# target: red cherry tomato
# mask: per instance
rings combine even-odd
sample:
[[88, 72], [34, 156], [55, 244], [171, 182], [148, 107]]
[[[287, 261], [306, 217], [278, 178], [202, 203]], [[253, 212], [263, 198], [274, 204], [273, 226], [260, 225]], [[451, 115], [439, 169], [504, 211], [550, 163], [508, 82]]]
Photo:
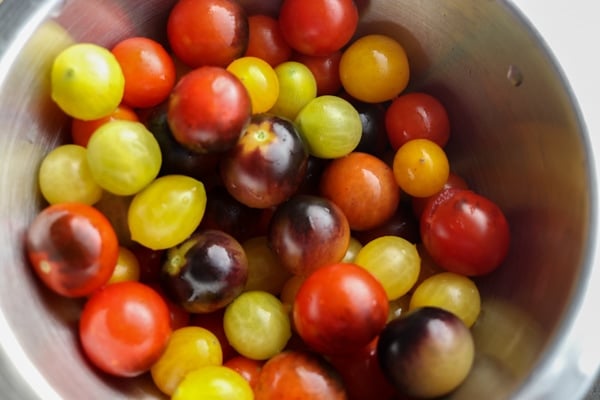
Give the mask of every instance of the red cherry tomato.
[[395, 399], [396, 390], [384, 375], [379, 365], [377, 357], [377, 337], [365, 347], [347, 355], [329, 357], [329, 360], [340, 374], [344, 383], [348, 396], [349, 400]]
[[310, 69], [314, 76], [317, 84], [317, 96], [328, 95], [335, 95], [341, 90], [342, 86], [339, 74], [339, 66], [342, 54], [342, 51], [336, 51], [324, 56], [314, 56], [296, 53], [292, 56], [292, 59], [301, 63]]
[[141, 37], [130, 37], [119, 42], [112, 48], [112, 52], [119, 63], [125, 78], [125, 85], [123, 97], [123, 102], [135, 108], [146, 108], [155, 106], [167, 99], [175, 83], [176, 73], [174, 61], [161, 44], [149, 38]]
[[259, 376], [258, 382], [254, 390], [256, 399], [267, 400], [294, 399], [329, 400], [346, 400], [347, 396], [342, 383], [329, 364], [316, 354], [304, 351], [290, 350], [274, 356], [265, 363]]
[[169, 101], [167, 119], [174, 138], [185, 147], [201, 153], [220, 152], [228, 150], [236, 143], [244, 127], [250, 119], [252, 109], [250, 97], [246, 89], [237, 77], [225, 69], [219, 67], [205, 66], [193, 70], [182, 77], [174, 88]]
[[114, 120], [127, 120], [137, 122], [139, 118], [135, 111], [125, 104], [120, 104], [109, 116], [94, 120], [82, 120], [74, 118], [72, 119], [71, 128], [71, 135], [73, 143], [87, 148], [87, 146], [89, 139], [96, 129], [105, 123]]
[[440, 192], [428, 197], [411, 197], [411, 203], [414, 214], [419, 219], [427, 203], [432, 197], [437, 196], [441, 192], [447, 189], [453, 188], [464, 189], [468, 189], [468, 185], [464, 179], [460, 176], [452, 172], [450, 172], [447, 180], [440, 191]]
[[279, 64], [290, 59], [292, 50], [283, 37], [278, 20], [270, 16], [264, 15], [253, 15], [248, 17], [249, 31], [249, 38], [245, 56], [252, 56], [260, 58], [268, 63], [274, 68]]
[[248, 20], [244, 10], [238, 2], [233, 0], [179, 0], [170, 12], [167, 23], [167, 35], [169, 43], [174, 53], [179, 59], [192, 68], [208, 65], [225, 67], [235, 59], [243, 55], [247, 47], [249, 33]]
[[279, 20], [284, 37], [293, 49], [303, 54], [324, 56], [339, 50], [350, 41], [356, 30], [359, 16], [354, 0], [313, 0], [309, 4], [304, 0], [284, 0], [280, 9]]
[[92, 206], [78, 203], [59, 203], [47, 207], [38, 214], [27, 231], [26, 242], [27, 254], [35, 272], [45, 285], [58, 294], [68, 297], [80, 297], [89, 295], [107, 283], [115, 268], [118, 258], [119, 246], [117, 236], [108, 219]]
[[427, 204], [420, 220], [421, 237], [425, 248], [435, 263], [448, 271], [469, 276], [475, 276], [489, 273], [499, 266], [504, 259], [508, 251], [510, 238], [509, 225], [501, 209], [493, 202], [485, 197], [470, 190], [458, 189], [447, 189], [431, 199]]
[[413, 139], [428, 139], [436, 143], [441, 147], [445, 147], [450, 135], [450, 126], [448, 114], [444, 106], [438, 99], [431, 95], [420, 92], [415, 92], [401, 95], [394, 99], [386, 111], [385, 120], [386, 129], [391, 146], [395, 151], [405, 143]]
[[108, 374], [124, 377], [133, 377], [148, 371], [161, 355], [171, 333], [169, 310], [162, 297], [150, 287], [136, 281], [129, 281], [108, 285], [89, 298], [82, 311], [79, 326], [79, 333], [84, 353], [95, 366]]
[[257, 385], [262, 367], [265, 362], [257, 360], [252, 359], [239, 355], [224, 362], [224, 366], [232, 369], [237, 372], [249, 382], [250, 386], [254, 389]]
[[385, 325], [388, 317], [389, 304], [385, 290], [372, 274], [358, 265], [347, 263], [338, 263], [321, 267], [307, 277], [302, 284], [296, 295], [293, 306], [293, 321], [297, 332], [306, 343], [315, 350], [323, 354], [337, 355], [350, 353], [366, 345], [378, 335]]

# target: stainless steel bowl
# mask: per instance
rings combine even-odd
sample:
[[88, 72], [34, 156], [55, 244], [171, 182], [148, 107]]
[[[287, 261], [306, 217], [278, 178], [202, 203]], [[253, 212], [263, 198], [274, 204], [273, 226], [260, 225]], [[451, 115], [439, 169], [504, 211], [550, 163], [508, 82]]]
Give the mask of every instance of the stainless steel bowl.
[[[453, 134], [448, 149], [455, 170], [466, 177], [472, 187], [495, 200], [505, 211], [512, 229], [512, 247], [503, 267], [479, 281], [483, 296], [483, 313], [473, 330], [478, 350], [476, 369], [451, 399], [581, 399], [590, 387], [600, 362], [600, 351], [593, 341], [599, 333], [592, 323], [598, 298], [590, 282], [600, 283], [596, 250], [598, 230], [597, 179], [598, 168], [592, 157], [592, 144], [577, 103], [559, 68], [542, 39], [513, 4], [506, 1], [461, 0], [442, 2], [435, 0], [357, 0], [363, 15], [359, 33], [387, 33], [405, 45], [412, 64], [411, 90], [423, 90], [438, 96], [449, 110]], [[10, 399], [155, 398], [160, 396], [147, 378], [119, 381], [97, 373], [82, 357], [75, 334], [80, 303], [59, 298], [40, 286], [25, 261], [22, 242], [24, 231], [41, 205], [36, 188], [36, 170], [43, 155], [65, 138], [67, 121], [48, 97], [48, 69], [53, 56], [72, 41], [89, 41], [109, 46], [125, 36], [147, 35], [164, 40], [163, 27], [173, 0], [0, 0], [0, 243], [3, 263], [0, 289], [0, 397]], [[268, 12], [281, 1], [253, 1]]]

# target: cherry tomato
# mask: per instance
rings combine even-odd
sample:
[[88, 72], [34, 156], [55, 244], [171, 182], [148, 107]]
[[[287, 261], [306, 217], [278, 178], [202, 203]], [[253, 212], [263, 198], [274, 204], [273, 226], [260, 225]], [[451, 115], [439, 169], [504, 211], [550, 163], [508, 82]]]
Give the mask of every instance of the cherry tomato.
[[315, 354], [303, 351], [286, 351], [271, 358], [265, 363], [259, 376], [259, 380], [255, 388], [255, 395], [257, 399], [266, 400], [294, 399], [329, 400], [346, 400], [347, 396], [342, 383], [329, 364]]
[[509, 225], [501, 209], [489, 199], [473, 191], [461, 189], [447, 189], [428, 203], [421, 217], [420, 225], [423, 244], [434, 261], [441, 267], [449, 271], [468, 276], [475, 276], [489, 273], [499, 266], [506, 256], [509, 246], [510, 238]]
[[145, 108], [155, 106], [167, 99], [175, 83], [176, 75], [175, 65], [171, 57], [160, 43], [152, 39], [144, 37], [130, 37], [119, 42], [112, 48], [112, 52], [119, 63], [125, 77], [125, 84], [123, 98], [123, 102], [135, 108]]
[[375, 399], [388, 400], [395, 399], [396, 390], [387, 379], [384, 375], [379, 365], [377, 357], [377, 337], [366, 346], [348, 355], [334, 356], [328, 357], [331, 363], [341, 375], [345, 387], [350, 400], [370, 400]]
[[425, 197], [411, 197], [411, 204], [414, 215], [419, 219], [428, 201], [434, 196], [438, 195], [442, 191], [446, 189], [453, 188], [468, 189], [468, 185], [466, 181], [460, 176], [454, 172], [450, 171], [446, 183], [442, 187], [440, 191], [435, 194], [431, 196]]
[[311, 70], [315, 78], [317, 86], [317, 96], [330, 95], [335, 95], [341, 90], [342, 86], [339, 74], [339, 67], [342, 54], [342, 51], [337, 51], [324, 56], [313, 56], [297, 53], [292, 56], [292, 60], [302, 63]]
[[449, 161], [443, 149], [433, 141], [426, 139], [413, 139], [398, 149], [394, 157], [393, 164], [393, 172], [398, 184], [403, 191], [414, 197], [426, 197], [431, 196], [440, 191], [448, 179], [449, 173]]
[[[201, 153], [222, 152], [230, 149], [237, 141], [244, 127], [250, 118], [252, 110], [251, 98], [243, 84], [235, 75], [223, 68], [207, 66], [193, 70], [182, 77], [174, 88], [169, 101], [167, 120], [174, 138], [185, 147]], [[184, 0], [177, 4], [194, 2], [191, 0]]]
[[280, 85], [279, 95], [275, 103], [270, 112], [282, 117], [294, 120], [302, 108], [309, 102], [316, 97], [317, 91], [317, 85], [314, 76], [309, 68], [302, 64], [296, 61], [287, 61], [278, 65], [275, 70]]
[[254, 395], [252, 389], [248, 381], [237, 372], [230, 368], [223, 366], [206, 366], [190, 372], [186, 375], [177, 387], [171, 398], [173, 400], [219, 399], [220, 400], [254, 400]]
[[338, 263], [321, 267], [306, 278], [296, 295], [293, 306], [293, 321], [297, 332], [309, 346], [323, 354], [348, 354], [366, 345], [378, 335], [385, 325], [388, 317], [389, 305], [385, 289], [372, 274], [360, 266], [349, 263]]
[[223, 354], [223, 360], [224, 362], [238, 355], [239, 355], [227, 339], [224, 328], [223, 322], [224, 318], [225, 308], [220, 309], [209, 313], [192, 313], [190, 319], [190, 325], [197, 326], [207, 329], [213, 333], [219, 340]]
[[353, 0], [313, 0], [308, 7], [305, 0], [284, 0], [280, 9], [279, 20], [283, 35], [292, 48], [303, 54], [325, 56], [340, 49], [348, 43], [356, 31], [358, 20], [358, 11]]
[[248, 16], [249, 34], [248, 45], [246, 51], [245, 56], [253, 56], [261, 59], [268, 63], [274, 68], [281, 63], [290, 59], [292, 53], [292, 49], [284, 39], [278, 20], [271, 16], [258, 14]]
[[187, 373], [202, 367], [210, 365], [222, 365], [222, 350], [218, 339], [213, 333], [206, 329], [194, 326], [187, 326], [173, 331], [161, 356], [152, 366], [150, 370], [153, 381], [162, 392], [168, 395], [172, 395], [178, 385]]
[[169, 43], [175, 55], [191, 68], [208, 65], [225, 67], [235, 59], [243, 55], [247, 48], [249, 32], [248, 20], [244, 10], [238, 2], [233, 0], [179, 0], [170, 12], [167, 23], [167, 35]]
[[162, 354], [171, 333], [169, 310], [161, 296], [147, 285], [133, 281], [129, 281], [108, 285], [95, 293], [87, 302], [82, 310], [79, 326], [79, 335], [84, 352], [91, 362], [100, 369], [109, 374], [124, 377], [132, 377], [147, 372]]
[[373, 228], [388, 220], [396, 211], [400, 198], [400, 191], [396, 182], [391, 168], [378, 158], [367, 153], [353, 152], [346, 156], [333, 160], [326, 168], [321, 176], [320, 190], [321, 194], [332, 201], [341, 208], [347, 218], [352, 230], [365, 230]]
[[253, 389], [255, 388], [258, 382], [261, 370], [264, 363], [263, 361], [254, 360], [243, 356], [237, 356], [228, 360], [223, 364], [224, 366], [232, 369], [237, 372], [248, 381], [248, 382]]
[[114, 120], [127, 120], [137, 122], [139, 119], [135, 111], [125, 104], [120, 104], [112, 113], [105, 117], [99, 119], [89, 120], [83, 120], [75, 118], [72, 119], [71, 128], [71, 136], [74, 144], [86, 147], [91, 136], [100, 126], [107, 122]]
[[120, 246], [119, 248], [118, 259], [114, 270], [108, 282], [107, 283], [109, 284], [126, 281], [138, 281], [140, 277], [140, 268], [139, 263], [135, 255], [132, 251], [125, 247]]
[[43, 209], [34, 219], [28, 229], [26, 239], [27, 254], [35, 272], [45, 285], [58, 294], [68, 297], [80, 297], [89, 295], [104, 285], [110, 278], [116, 266], [119, 250], [119, 246], [116, 234], [107, 218], [93, 207], [79, 203], [59, 203]]
[[339, 69], [340, 79], [345, 90], [352, 96], [361, 101], [375, 103], [391, 100], [401, 93], [407, 86], [409, 79], [409, 65], [405, 50], [400, 43], [388, 36], [372, 34], [364, 36], [355, 41], [343, 52], [340, 62]]
[[263, 113], [269, 110], [275, 103], [279, 95], [279, 83], [277, 75], [272, 67], [265, 61], [259, 58], [250, 56], [245, 56], [235, 60], [227, 66], [227, 70], [239, 78], [242, 83], [247, 90], [251, 100], [253, 114]]
[[435, 97], [426, 93], [418, 92], [414, 92], [401, 95], [394, 99], [386, 111], [385, 118], [385, 125], [390, 144], [395, 151], [409, 140], [422, 138], [432, 140], [441, 147], [445, 147], [450, 135], [450, 127], [449, 118], [446, 110], [442, 103]]

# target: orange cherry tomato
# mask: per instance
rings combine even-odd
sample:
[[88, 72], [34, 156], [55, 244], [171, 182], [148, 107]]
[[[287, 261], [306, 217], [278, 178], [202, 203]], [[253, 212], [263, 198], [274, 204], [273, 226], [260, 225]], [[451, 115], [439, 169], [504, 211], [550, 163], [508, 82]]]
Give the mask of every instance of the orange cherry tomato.
[[123, 97], [123, 102], [135, 108], [147, 108], [160, 104], [168, 97], [175, 83], [176, 71], [174, 62], [169, 54], [161, 44], [152, 39], [143, 37], [132, 37], [122, 40], [113, 47], [112, 52], [120, 65], [125, 78], [125, 85]]
[[101, 126], [107, 122], [115, 120], [126, 120], [136, 122], [140, 121], [136, 112], [130, 107], [124, 104], [120, 104], [109, 116], [94, 120], [84, 120], [73, 118], [71, 124], [71, 136], [74, 144], [86, 147], [92, 134]]
[[396, 182], [391, 168], [380, 159], [367, 153], [353, 152], [347, 156], [333, 160], [325, 169], [321, 177], [320, 190], [322, 195], [332, 201], [341, 208], [347, 218], [352, 230], [365, 230], [373, 228], [381, 224], [394, 215], [400, 201], [400, 190]]

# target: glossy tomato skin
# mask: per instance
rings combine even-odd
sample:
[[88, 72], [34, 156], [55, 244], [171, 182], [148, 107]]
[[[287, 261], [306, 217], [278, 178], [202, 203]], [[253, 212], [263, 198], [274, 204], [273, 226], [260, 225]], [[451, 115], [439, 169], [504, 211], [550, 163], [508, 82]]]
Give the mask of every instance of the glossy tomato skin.
[[160, 295], [148, 286], [134, 281], [109, 284], [89, 298], [82, 311], [79, 326], [79, 335], [84, 352], [93, 364], [101, 370], [109, 374], [122, 377], [134, 377], [148, 371], [154, 362], [158, 360], [165, 347], [171, 332], [169, 309]]
[[249, 31], [247, 16], [244, 9], [237, 1], [229, 0], [181, 0], [176, 3], [169, 15], [167, 23], [167, 35], [169, 43], [175, 55], [191, 68], [209, 65], [224, 67], [237, 58], [243, 55], [247, 48]]
[[385, 325], [388, 317], [389, 305], [387, 296], [383, 287], [371, 273], [356, 264], [348, 263], [338, 263], [321, 267], [307, 277], [298, 290], [293, 305], [293, 319], [296, 330], [305, 342], [312, 348], [322, 354], [332, 355], [349, 354], [363, 347], [376, 338]]
[[298, 399], [325, 400], [346, 400], [347, 396], [345, 390], [338, 374], [324, 359], [310, 352], [294, 350], [289, 350], [281, 353], [268, 360], [263, 366], [258, 381], [254, 390], [256, 400]]
[[509, 248], [510, 236], [509, 225], [501, 209], [489, 199], [470, 190], [452, 188], [445, 190], [433, 198], [427, 203], [420, 220], [420, 230], [423, 243], [427, 251], [436, 264], [448, 271], [469, 276], [475, 276], [487, 274], [499, 266], [506, 256]]
[[59, 203], [45, 208], [36, 217], [29, 227], [26, 237], [26, 252], [35, 272], [45, 285], [58, 294], [68, 297], [80, 297], [89, 295], [107, 283], [112, 275], [118, 260], [119, 246], [117, 236], [108, 219], [92, 206], [78, 203]]
[[385, 124], [388, 137], [392, 148], [396, 150], [409, 140], [416, 139], [428, 139], [437, 143], [440, 147], [444, 147], [449, 139], [450, 133], [450, 124], [447, 112], [443, 104], [435, 97], [429, 94], [422, 92], [414, 92], [401, 95], [394, 99], [387, 109], [385, 117]]
[[169, 126], [174, 137], [180, 144], [194, 151], [201, 153], [223, 152], [230, 149], [237, 141], [250, 118], [252, 109], [250, 96], [238, 78], [224, 68], [207, 66], [193, 70], [183, 76], [173, 90], [169, 100], [167, 119]]
[[241, 203], [254, 208], [266, 208], [277, 205], [286, 200], [294, 194], [303, 180], [306, 171], [308, 159], [308, 152], [294, 123], [286, 119], [268, 114], [254, 115], [235, 146], [221, 161], [220, 168], [222, 179], [229, 193]]
[[353, 0], [314, 0], [307, 4], [306, 0], [284, 0], [280, 10], [279, 20], [284, 37], [291, 47], [303, 54], [324, 56], [339, 50], [350, 41], [356, 30], [358, 22], [358, 11]]

